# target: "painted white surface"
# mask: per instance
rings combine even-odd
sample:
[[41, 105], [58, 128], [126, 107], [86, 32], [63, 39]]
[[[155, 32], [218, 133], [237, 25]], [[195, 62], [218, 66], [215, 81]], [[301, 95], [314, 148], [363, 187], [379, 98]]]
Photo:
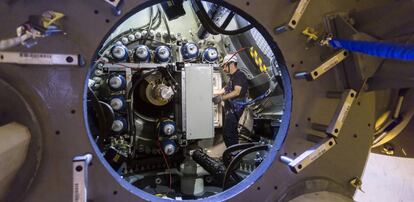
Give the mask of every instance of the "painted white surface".
[[348, 202], [352, 201], [352, 200], [339, 194], [331, 192], [323, 191], [320, 192], [310, 193], [302, 195], [291, 200], [288, 202]]
[[414, 202], [414, 159], [394, 157], [371, 153], [362, 178], [362, 189], [365, 193], [357, 191], [354, 197], [354, 200], [360, 202]]
[[14, 178], [22, 164], [23, 164], [26, 157], [31, 136], [29, 130], [24, 126], [20, 124], [14, 122], [0, 127], [0, 201], [2, 201], [1, 198], [3, 198], [11, 182]]

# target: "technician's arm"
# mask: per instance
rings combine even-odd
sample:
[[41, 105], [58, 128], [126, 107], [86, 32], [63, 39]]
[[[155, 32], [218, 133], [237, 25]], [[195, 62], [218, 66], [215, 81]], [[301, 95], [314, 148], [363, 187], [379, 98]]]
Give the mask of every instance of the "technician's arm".
[[234, 98], [240, 95], [240, 94], [242, 87], [237, 85], [233, 88], [235, 89], [231, 92], [222, 96], [222, 99], [223, 101]]
[[222, 88], [222, 89], [215, 93], [214, 92], [214, 96], [220, 96], [224, 94], [225, 92], [225, 88]]

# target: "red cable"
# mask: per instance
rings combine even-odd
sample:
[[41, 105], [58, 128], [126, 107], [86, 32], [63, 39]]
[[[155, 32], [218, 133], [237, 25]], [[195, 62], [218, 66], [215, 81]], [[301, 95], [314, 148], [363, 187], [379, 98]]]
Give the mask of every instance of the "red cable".
[[226, 63], [236, 55], [245, 50], [249, 48], [248, 47], [244, 47], [242, 48], [241, 48], [232, 54], [232, 56], [226, 61], [221, 64], [225, 64]]
[[160, 149], [165, 162], [168, 170], [169, 170], [169, 189], [167, 193], [166, 194], [167, 196], [172, 188], [172, 176], [171, 172], [170, 167], [165, 154], [162, 148], [159, 140], [158, 139], [157, 143]]

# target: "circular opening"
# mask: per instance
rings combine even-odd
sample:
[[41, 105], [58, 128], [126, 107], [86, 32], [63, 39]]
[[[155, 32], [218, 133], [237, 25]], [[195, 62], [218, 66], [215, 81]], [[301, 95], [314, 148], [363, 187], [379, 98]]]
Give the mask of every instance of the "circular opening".
[[[285, 64], [280, 63], [280, 51], [264, 28], [248, 15], [224, 2], [215, 2], [221, 5], [203, 1], [199, 3], [185, 1], [182, 6], [160, 3], [154, 1], [141, 6], [125, 16], [103, 40], [102, 45], [97, 51], [88, 79], [86, 108], [89, 133], [96, 149], [104, 157], [100, 158], [122, 185], [144, 199], [155, 200], [153, 195], [173, 199], [203, 199], [207, 198], [222, 201], [228, 199], [238, 192], [226, 192], [230, 189], [242, 190], [247, 188], [265, 172], [275, 157], [282, 144], [287, 131], [290, 114], [290, 83]], [[236, 89], [227, 81], [235, 76], [242, 88], [246, 89], [241, 96], [233, 98], [232, 102], [222, 100], [221, 89], [227, 94]], [[250, 57], [251, 48], [261, 50], [258, 57], [269, 59], [267, 73], [255, 65], [255, 58]], [[246, 82], [256, 78], [259, 74], [280, 77], [280, 79], [266, 79], [265, 85], [251, 86], [258, 82]], [[214, 22], [205, 21], [203, 10], [207, 11], [217, 9], [217, 16], [213, 16]], [[230, 152], [227, 148], [242, 143], [254, 143], [254, 146]], [[217, 28], [228, 22], [225, 30], [205, 28], [208, 23], [216, 23]], [[271, 99], [278, 99], [284, 105], [274, 106], [264, 105]], [[224, 175], [217, 174], [215, 165], [226, 170]], [[170, 13], [167, 9], [183, 10], [182, 15], [178, 12]], [[237, 132], [231, 129], [234, 124], [226, 125], [233, 122], [238, 126]], [[240, 36], [244, 36], [243, 46], [236, 42], [241, 40]], [[240, 104], [239, 108], [234, 107], [235, 100]], [[275, 85], [271, 82], [283, 81]], [[198, 18], [203, 19], [200, 26]], [[231, 12], [237, 13], [232, 17]]]
[[[5, 126], [4, 129], [6, 129], [7, 125], [14, 125], [14, 123], [18, 123], [22, 126], [12, 126], [15, 127], [24, 127], [27, 132], [30, 132], [30, 138], [25, 141], [24, 151], [21, 151], [24, 156], [18, 172], [7, 173], [8, 178], [13, 179], [19, 179], [13, 181], [8, 188], [10, 190], [27, 190], [33, 188], [33, 177], [37, 175], [40, 169], [39, 168], [44, 159], [42, 158], [44, 155], [43, 143], [42, 139], [44, 132], [41, 128], [38, 115], [29, 103], [28, 97], [23, 96], [19, 90], [9, 83], [2, 79], [0, 79], [0, 126]], [[16, 192], [6, 192], [7, 197], [1, 199], [5, 199], [8, 201], [20, 201], [28, 195], [21, 191]], [[5, 163], [1, 162], [1, 164], [5, 166], [14, 165], [18, 165], [18, 162], [12, 159]], [[5, 147], [1, 146], [2, 151], [10, 146], [12, 149], [13, 145], [9, 145]], [[2, 137], [6, 134], [1, 133]], [[3, 156], [7, 153], [2, 152]], [[4, 183], [2, 179], [0, 183]]]

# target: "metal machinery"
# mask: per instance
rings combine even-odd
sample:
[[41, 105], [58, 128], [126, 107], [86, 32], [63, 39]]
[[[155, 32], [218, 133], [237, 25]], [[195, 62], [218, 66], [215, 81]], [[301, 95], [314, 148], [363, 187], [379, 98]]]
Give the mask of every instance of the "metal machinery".
[[[351, 201], [356, 190], [361, 188], [361, 176], [370, 150], [409, 157], [412, 152], [398, 149], [406, 146], [412, 129], [412, 77], [411, 62], [373, 57], [326, 45], [332, 37], [340, 39], [410, 44], [412, 34], [410, 13], [414, 10], [413, 1], [370, 0], [356, 1], [265, 0], [187, 1], [96, 0], [84, 1], [28, 1], [10, 0], [0, 2], [0, 21], [2, 25], [0, 49], [0, 167], [4, 172], [0, 176], [0, 199], [7, 201], [156, 201], [183, 200], [218, 201], [298, 201], [308, 194], [317, 193], [321, 199]], [[249, 101], [241, 104], [246, 107], [239, 123], [240, 144], [227, 148], [222, 143], [223, 106], [211, 103], [214, 92], [221, 89], [228, 77], [219, 66], [224, 55], [236, 53], [239, 58], [238, 67], [249, 79]]]

